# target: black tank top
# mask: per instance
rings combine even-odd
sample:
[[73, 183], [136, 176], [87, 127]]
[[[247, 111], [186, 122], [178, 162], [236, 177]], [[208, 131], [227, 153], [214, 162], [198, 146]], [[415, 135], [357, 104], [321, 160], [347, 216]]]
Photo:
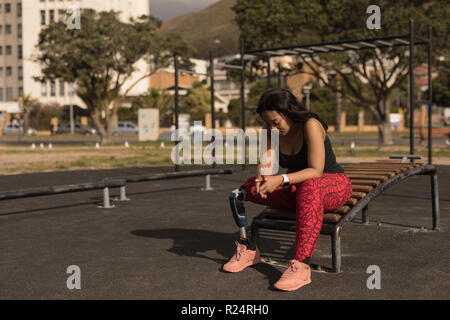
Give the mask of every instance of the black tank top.
[[[289, 169], [286, 171], [289, 173], [299, 171], [308, 168], [307, 151], [307, 146], [305, 142], [304, 142], [301, 150], [295, 155], [286, 155], [279, 152], [279, 163], [280, 167]], [[336, 161], [335, 155], [329, 139], [327, 135], [324, 142], [325, 148], [325, 163], [323, 173], [344, 173], [344, 171], [340, 165]]]

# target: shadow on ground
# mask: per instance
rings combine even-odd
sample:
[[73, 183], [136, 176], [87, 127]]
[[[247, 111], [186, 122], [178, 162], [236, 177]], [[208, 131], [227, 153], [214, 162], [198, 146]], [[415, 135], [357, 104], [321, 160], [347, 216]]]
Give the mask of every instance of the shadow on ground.
[[[218, 269], [222, 272], [226, 273], [222, 268], [223, 264], [227, 262], [234, 253], [234, 248], [231, 244], [239, 237], [239, 233], [230, 234], [228, 233], [215, 232], [207, 230], [199, 230], [175, 228], [148, 230], [134, 230], [130, 233], [136, 236], [157, 239], [168, 239], [173, 240], [173, 246], [167, 251], [175, 254], [179, 256], [187, 256], [191, 257], [211, 260], [218, 264]], [[279, 279], [282, 273], [276, 268], [266, 263], [260, 263], [251, 267], [265, 276], [269, 281], [271, 289], [274, 283]], [[203, 254], [211, 251], [216, 251], [222, 258], [213, 258]]]

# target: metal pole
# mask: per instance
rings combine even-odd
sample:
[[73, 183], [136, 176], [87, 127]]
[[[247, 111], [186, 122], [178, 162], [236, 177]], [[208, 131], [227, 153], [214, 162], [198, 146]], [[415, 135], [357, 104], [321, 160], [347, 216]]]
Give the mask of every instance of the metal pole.
[[431, 182], [431, 186], [432, 208], [432, 226], [433, 230], [438, 230], [440, 227], [440, 219], [439, 198], [439, 193], [438, 186], [437, 173], [435, 172], [434, 174], [430, 176]]
[[74, 118], [73, 107], [72, 100], [70, 97], [70, 126], [71, 134], [74, 134]]
[[[213, 144], [215, 141], [215, 100], [214, 79], [214, 59], [212, 50], [211, 49], [209, 53], [210, 59], [210, 79], [211, 99], [211, 125], [213, 134], [212, 139]], [[212, 151], [213, 157], [213, 161], [212, 168], [216, 168], [216, 167], [215, 146]]]
[[121, 186], [120, 189], [120, 196], [119, 201], [127, 201], [131, 199], [127, 198], [126, 193], [126, 186]]
[[201, 189], [204, 191], [211, 191], [215, 190], [211, 187], [210, 177], [212, 177], [208, 174], [207, 176], [206, 174], [205, 188]]
[[432, 28], [430, 25], [428, 28], [428, 163], [432, 165]]
[[109, 189], [110, 188], [106, 187], [103, 190], [103, 201], [104, 203], [103, 208], [111, 208], [110, 202]]
[[[245, 109], [246, 111], [245, 102], [245, 71], [244, 50], [244, 40], [242, 36], [240, 39], [240, 50], [241, 72], [241, 86], [240, 90], [241, 110], [241, 127], [243, 131], [245, 137]], [[244, 152], [244, 157], [245, 159], [246, 151], [246, 147], [245, 138], [244, 139], [244, 147], [243, 154]], [[245, 170], [245, 160], [242, 165], [242, 169]]]
[[[409, 97], [410, 101], [410, 154], [413, 155], [414, 153], [414, 108], [415, 104], [414, 89], [414, 75], [413, 71], [414, 65], [414, 22], [411, 18], [409, 28], [410, 28], [409, 59], [409, 85], [410, 91], [409, 89], [410, 95]], [[413, 162], [413, 159], [410, 160]]]
[[[176, 55], [174, 55], [174, 63], [175, 73], [174, 77], [175, 83], [175, 126], [176, 133], [175, 136], [175, 144], [176, 146], [178, 142], [179, 116], [179, 94], [178, 89], [179, 91], [178, 76], [178, 60]], [[179, 157], [178, 148], [176, 150], [176, 162], [174, 170], [179, 172], [179, 164], [178, 166], [179, 161]]]
[[271, 57], [272, 56], [268, 55], [267, 64], [268, 73], [267, 77], [268, 85], [267, 87], [268, 89], [271, 88], [271, 60], [270, 62]]

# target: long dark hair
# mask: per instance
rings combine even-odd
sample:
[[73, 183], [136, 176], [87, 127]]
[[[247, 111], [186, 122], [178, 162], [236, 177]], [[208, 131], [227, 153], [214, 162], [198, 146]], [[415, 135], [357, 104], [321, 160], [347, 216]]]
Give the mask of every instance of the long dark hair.
[[326, 132], [328, 128], [327, 124], [316, 114], [306, 109], [303, 105], [289, 90], [286, 89], [276, 88], [266, 90], [260, 98], [258, 104], [256, 112], [261, 115], [263, 111], [276, 111], [284, 115], [293, 121], [299, 123], [304, 123], [311, 118], [314, 118], [320, 121]]

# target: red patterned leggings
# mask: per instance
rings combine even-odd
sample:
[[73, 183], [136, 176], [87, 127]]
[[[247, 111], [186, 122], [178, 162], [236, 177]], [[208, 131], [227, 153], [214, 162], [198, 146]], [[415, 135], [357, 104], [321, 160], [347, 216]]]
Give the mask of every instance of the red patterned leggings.
[[294, 259], [301, 261], [311, 257], [320, 233], [323, 219], [324, 211], [333, 210], [342, 206], [351, 197], [352, 191], [352, 184], [348, 177], [343, 173], [323, 173], [320, 178], [309, 179], [301, 183], [292, 185], [287, 188], [283, 188], [279, 187], [264, 199], [257, 194], [253, 194], [255, 187], [255, 177], [250, 178], [239, 188], [248, 190], [247, 196], [245, 200], [264, 205], [282, 209], [296, 209], [296, 247]]

